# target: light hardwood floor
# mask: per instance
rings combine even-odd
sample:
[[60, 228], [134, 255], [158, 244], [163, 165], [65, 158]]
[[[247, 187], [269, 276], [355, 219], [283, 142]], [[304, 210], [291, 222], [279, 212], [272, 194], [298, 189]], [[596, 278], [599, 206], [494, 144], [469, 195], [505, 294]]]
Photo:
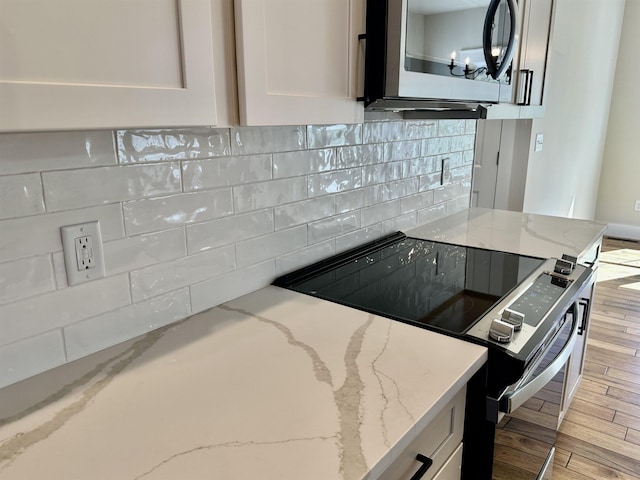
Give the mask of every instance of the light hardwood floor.
[[[640, 480], [640, 291], [622, 287], [640, 281], [640, 267], [634, 276], [597, 283], [583, 379], [575, 398], [559, 430], [553, 480], [599, 480], [603, 479]], [[602, 252], [620, 249], [640, 250], [640, 243], [628, 242], [605, 238]]]

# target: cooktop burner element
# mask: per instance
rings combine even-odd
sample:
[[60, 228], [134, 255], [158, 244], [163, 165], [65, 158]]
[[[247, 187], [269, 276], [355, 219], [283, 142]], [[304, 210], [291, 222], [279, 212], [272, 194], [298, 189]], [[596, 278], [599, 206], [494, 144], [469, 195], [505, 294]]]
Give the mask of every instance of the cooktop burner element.
[[406, 322], [454, 334], [463, 334], [496, 303], [541, 265], [543, 259], [417, 239], [395, 234], [373, 245], [354, 250], [276, 280], [275, 284], [301, 292]]

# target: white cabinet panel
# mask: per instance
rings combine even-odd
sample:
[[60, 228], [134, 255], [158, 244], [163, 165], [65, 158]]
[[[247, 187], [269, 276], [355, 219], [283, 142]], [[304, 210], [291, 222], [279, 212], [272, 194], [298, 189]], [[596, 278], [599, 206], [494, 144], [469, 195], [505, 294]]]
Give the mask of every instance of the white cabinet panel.
[[355, 123], [363, 120], [363, 105], [356, 101], [356, 81], [363, 54], [358, 49], [358, 34], [364, 32], [364, 0], [236, 0], [236, 35], [238, 66], [240, 120], [243, 125], [267, 125], [290, 124]]
[[43, 0], [0, 0], [0, 131], [47, 130], [180, 125], [216, 125], [211, 18], [209, 0], [58, 0], [54, 2]]

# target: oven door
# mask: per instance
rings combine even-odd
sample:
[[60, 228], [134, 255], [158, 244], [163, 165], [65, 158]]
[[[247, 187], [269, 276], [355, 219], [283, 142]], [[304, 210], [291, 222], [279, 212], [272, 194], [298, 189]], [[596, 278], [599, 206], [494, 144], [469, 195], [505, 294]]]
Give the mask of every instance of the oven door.
[[517, 384], [507, 388], [499, 400], [501, 418], [496, 428], [493, 469], [493, 478], [516, 478], [524, 480], [550, 479], [557, 431], [561, 409], [563, 391], [568, 359], [574, 348], [578, 334], [580, 320], [577, 318], [581, 310], [575, 303], [564, 316], [562, 325], [534, 364]]

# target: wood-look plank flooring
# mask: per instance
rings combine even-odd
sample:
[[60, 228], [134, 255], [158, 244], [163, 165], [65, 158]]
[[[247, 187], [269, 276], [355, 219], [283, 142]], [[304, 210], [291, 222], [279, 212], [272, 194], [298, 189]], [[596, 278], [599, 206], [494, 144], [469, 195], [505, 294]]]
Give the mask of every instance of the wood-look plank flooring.
[[[559, 430], [553, 476], [553, 480], [599, 480], [603, 479], [640, 480], [640, 291], [622, 287], [640, 281], [640, 267], [637, 275], [597, 283], [583, 378], [572, 404]], [[640, 250], [640, 243], [605, 238], [602, 251], [625, 249]]]

